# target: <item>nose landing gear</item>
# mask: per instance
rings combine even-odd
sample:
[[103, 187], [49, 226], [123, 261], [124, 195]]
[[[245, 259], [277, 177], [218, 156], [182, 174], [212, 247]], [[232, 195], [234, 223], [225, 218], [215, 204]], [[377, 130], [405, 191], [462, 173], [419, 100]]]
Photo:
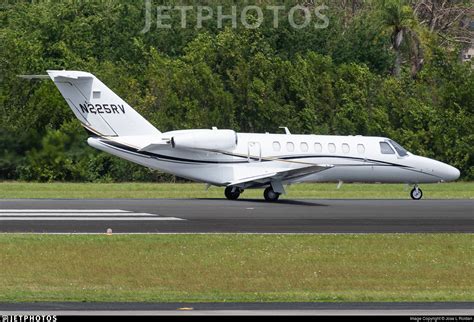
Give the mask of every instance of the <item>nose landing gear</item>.
[[410, 195], [413, 200], [420, 200], [422, 198], [423, 194], [422, 190], [417, 186], [419, 185], [415, 185], [413, 189], [411, 190]]

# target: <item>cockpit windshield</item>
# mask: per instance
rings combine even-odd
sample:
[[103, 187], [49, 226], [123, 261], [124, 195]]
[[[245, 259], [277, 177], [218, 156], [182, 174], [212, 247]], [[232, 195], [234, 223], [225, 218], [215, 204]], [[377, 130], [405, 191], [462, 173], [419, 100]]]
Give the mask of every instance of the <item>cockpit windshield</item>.
[[393, 147], [394, 147], [397, 152], [399, 156], [403, 157], [408, 155], [408, 153], [406, 149], [405, 149], [400, 145], [394, 141], [393, 140], [389, 140], [389, 141]]

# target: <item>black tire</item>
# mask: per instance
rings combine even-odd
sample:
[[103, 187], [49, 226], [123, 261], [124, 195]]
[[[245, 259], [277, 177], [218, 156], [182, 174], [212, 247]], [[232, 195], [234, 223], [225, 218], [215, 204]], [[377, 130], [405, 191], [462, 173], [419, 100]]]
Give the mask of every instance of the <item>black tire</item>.
[[414, 188], [413, 188], [410, 193], [411, 198], [414, 200], [418, 200], [422, 199], [423, 193], [421, 189], [419, 187], [418, 189], [418, 193], [416, 193], [416, 189]]
[[[241, 193], [241, 190], [238, 188], [232, 187], [226, 187], [225, 190], [225, 195], [228, 200], [237, 200], [239, 197]], [[235, 188], [235, 189], [234, 193], [232, 190]]]
[[277, 201], [279, 199], [280, 193], [276, 193], [272, 188], [273, 187], [267, 187], [264, 191], [264, 197], [266, 201], [273, 202]]

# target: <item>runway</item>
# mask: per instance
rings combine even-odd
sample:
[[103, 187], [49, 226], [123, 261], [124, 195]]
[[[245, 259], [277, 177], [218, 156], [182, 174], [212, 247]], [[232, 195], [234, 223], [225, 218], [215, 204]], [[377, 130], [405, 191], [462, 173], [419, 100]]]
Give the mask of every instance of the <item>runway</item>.
[[445, 315], [468, 316], [474, 314], [474, 302], [391, 302], [375, 303], [364, 302], [348, 303], [325, 303], [321, 302], [305, 303], [298, 302], [292, 303], [159, 303], [96, 303], [74, 302], [59, 302], [43, 303], [0, 303], [0, 314], [9, 315], [42, 315], [46, 314], [53, 315], [405, 315], [422, 316]]
[[276, 203], [268, 203], [261, 200], [246, 200], [230, 201], [221, 199], [39, 199], [0, 200], [0, 233], [104, 233], [110, 228], [115, 233], [419, 233], [441, 232], [474, 233], [474, 200], [282, 200]]

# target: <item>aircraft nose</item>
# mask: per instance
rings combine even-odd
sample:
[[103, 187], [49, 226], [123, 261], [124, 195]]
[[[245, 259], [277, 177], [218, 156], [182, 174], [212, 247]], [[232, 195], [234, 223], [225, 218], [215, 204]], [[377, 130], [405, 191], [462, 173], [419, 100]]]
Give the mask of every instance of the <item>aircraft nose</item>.
[[445, 181], [453, 181], [457, 180], [460, 176], [460, 171], [456, 168], [452, 166], [445, 164], [443, 168], [443, 172], [442, 176]]

